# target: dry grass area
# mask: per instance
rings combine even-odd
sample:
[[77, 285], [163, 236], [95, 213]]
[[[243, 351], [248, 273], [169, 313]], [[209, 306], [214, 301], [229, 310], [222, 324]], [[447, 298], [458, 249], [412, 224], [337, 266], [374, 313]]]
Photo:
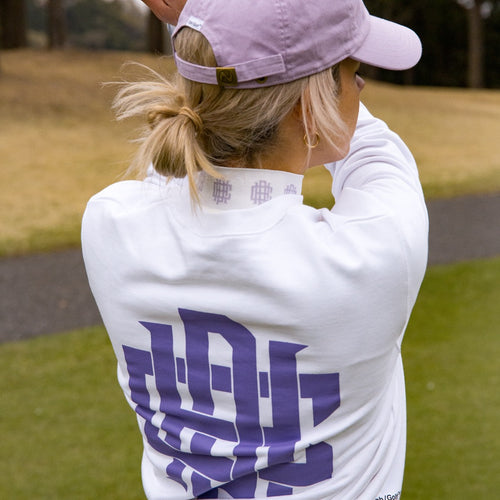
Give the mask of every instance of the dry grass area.
[[[2, 52], [2, 73], [0, 77], [0, 211], [0, 255], [43, 250], [79, 244], [80, 219], [86, 202], [91, 195], [120, 177], [127, 166], [135, 147], [130, 141], [134, 129], [128, 124], [116, 124], [109, 109], [113, 93], [111, 88], [102, 88], [101, 82], [118, 80], [122, 63], [128, 60], [136, 60], [157, 68], [172, 70], [172, 62], [144, 54], [100, 52], [52, 52], [25, 50]], [[442, 196], [500, 190], [500, 150], [496, 144], [500, 133], [500, 92], [397, 87], [369, 82], [365, 91], [364, 101], [374, 113], [383, 118], [407, 141], [418, 161], [425, 190], [428, 196]], [[309, 202], [317, 204], [327, 203], [329, 178], [321, 170], [316, 169], [307, 177], [306, 195]]]
[[92, 52], [49, 52], [28, 50], [2, 52], [2, 74], [0, 78], [0, 156], [1, 160], [0, 177], [0, 255], [49, 249], [79, 244], [80, 221], [86, 202], [91, 195], [119, 178], [127, 166], [135, 147], [129, 142], [132, 137], [130, 125], [116, 124], [110, 111], [113, 89], [101, 86], [101, 82], [116, 81], [119, 77], [121, 65], [128, 60], [136, 60], [155, 67], [159, 66], [158, 59], [145, 54], [135, 54]]
[[370, 82], [366, 88], [363, 99], [373, 113], [383, 118], [406, 142], [416, 158], [425, 192], [428, 197], [438, 197], [487, 192], [500, 191], [500, 150], [498, 143], [500, 136], [500, 90], [479, 90], [389, 86]]

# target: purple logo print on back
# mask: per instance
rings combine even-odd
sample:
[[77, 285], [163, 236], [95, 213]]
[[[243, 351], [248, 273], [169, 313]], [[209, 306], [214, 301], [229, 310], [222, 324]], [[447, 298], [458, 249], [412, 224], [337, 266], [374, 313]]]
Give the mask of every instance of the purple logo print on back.
[[[267, 496], [291, 495], [294, 486], [308, 486], [332, 477], [332, 447], [324, 442], [311, 446], [305, 450], [305, 461], [293, 463], [296, 443], [301, 439], [299, 405], [300, 399], [310, 399], [312, 403], [312, 422], [315, 427], [330, 416], [340, 405], [339, 373], [317, 374], [298, 373], [296, 354], [308, 346], [286, 342], [270, 341], [268, 347], [269, 371], [259, 371], [256, 338], [247, 328], [225, 316], [182, 309], [178, 309], [184, 328], [184, 339], [174, 338], [172, 325], [141, 322], [151, 335], [151, 352], [123, 346], [128, 371], [132, 399], [136, 405], [135, 411], [145, 420], [144, 431], [149, 444], [157, 451], [173, 459], [166, 469], [166, 474], [197, 498], [218, 498], [219, 487], [235, 498], [252, 498], [255, 494], [258, 480], [267, 482]], [[152, 376], [160, 398], [159, 408], [152, 409], [149, 382]], [[220, 398], [230, 398], [233, 412], [219, 412], [216, 402]], [[180, 341], [185, 347], [185, 356], [175, 356], [176, 343]], [[269, 404], [268, 425], [262, 425], [262, 408]], [[212, 363], [210, 345], [217, 342], [217, 363]], [[229, 445], [232, 453], [216, 453]]]

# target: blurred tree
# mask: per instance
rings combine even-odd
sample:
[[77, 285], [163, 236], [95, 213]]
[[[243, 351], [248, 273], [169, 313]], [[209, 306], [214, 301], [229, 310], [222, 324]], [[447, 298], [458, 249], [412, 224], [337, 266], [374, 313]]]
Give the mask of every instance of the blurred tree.
[[100, 48], [122, 50], [144, 50], [145, 46], [144, 39], [144, 18], [134, 5], [118, 0], [67, 0], [66, 12], [70, 37], [69, 38], [72, 45], [96, 49]]
[[500, 87], [500, 5], [500, 1], [498, 1], [493, 4], [493, 8], [490, 15], [484, 21], [484, 32], [485, 40], [484, 44], [485, 48], [484, 61], [484, 82], [486, 87]]
[[47, 0], [47, 40], [49, 49], [63, 48], [67, 42], [67, 27], [65, 11], [63, 3], [63, 0]]
[[0, 0], [0, 24], [1, 46], [5, 49], [21, 48], [27, 46], [26, 23], [26, 6], [24, 0]]
[[152, 53], [161, 54], [165, 53], [165, 28], [164, 23], [157, 18], [152, 12], [150, 12], [147, 19], [147, 47], [148, 51]]
[[421, 38], [423, 45], [423, 56], [419, 64], [411, 70], [404, 72], [392, 72], [378, 69], [375, 76], [383, 80], [396, 83], [412, 83], [422, 85], [462, 86], [466, 84], [465, 71], [467, 43], [467, 31], [464, 13], [455, 0], [408, 0], [404, 2], [400, 0], [365, 0], [365, 3], [372, 14], [404, 24], [415, 30]]
[[[30, 42], [38, 46], [51, 46], [50, 39], [52, 30], [55, 47], [58, 40], [68, 46], [92, 49], [145, 50], [145, 13], [131, 0], [55, 0], [26, 0], [28, 15]], [[60, 4], [55, 7], [53, 23], [49, 18], [49, 12], [52, 8], [49, 3]], [[65, 32], [65, 37], [60, 35]]]
[[474, 88], [480, 88], [484, 86], [484, 67], [485, 45], [484, 20], [489, 17], [495, 6], [493, 1], [469, 0], [456, 0], [460, 5], [465, 8], [467, 12], [468, 30], [468, 58], [467, 81], [469, 87]]
[[[422, 39], [424, 50], [422, 60], [411, 72], [396, 73], [368, 68], [367, 75], [398, 83], [412, 82], [422, 85], [463, 86], [480, 87], [487, 85], [493, 87], [500, 86], [499, 64], [500, 56], [498, 49], [500, 41], [500, 0], [408, 0], [404, 2], [400, 0], [365, 0], [365, 3], [372, 14], [387, 18], [407, 25], [414, 29]], [[492, 61], [485, 66], [485, 60]]]

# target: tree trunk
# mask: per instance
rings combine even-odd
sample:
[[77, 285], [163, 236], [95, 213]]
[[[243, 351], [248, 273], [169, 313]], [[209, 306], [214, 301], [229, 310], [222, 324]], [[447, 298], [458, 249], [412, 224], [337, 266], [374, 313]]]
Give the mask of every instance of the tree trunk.
[[152, 53], [157, 53], [161, 54], [165, 53], [165, 31], [164, 27], [163, 22], [158, 19], [151, 11], [148, 17], [147, 36], [147, 50]]
[[67, 27], [65, 13], [63, 5], [63, 0], [48, 0], [47, 7], [47, 38], [48, 48], [51, 49], [63, 48], [66, 44], [67, 40]]
[[0, 0], [0, 22], [1, 40], [0, 40], [2, 48], [7, 49], [19, 48], [27, 46], [26, 24], [26, 6], [24, 0]]
[[484, 85], [484, 45], [483, 20], [481, 14], [481, 2], [476, 0], [473, 7], [467, 10], [468, 22], [468, 71], [467, 80], [469, 88], [482, 88]]

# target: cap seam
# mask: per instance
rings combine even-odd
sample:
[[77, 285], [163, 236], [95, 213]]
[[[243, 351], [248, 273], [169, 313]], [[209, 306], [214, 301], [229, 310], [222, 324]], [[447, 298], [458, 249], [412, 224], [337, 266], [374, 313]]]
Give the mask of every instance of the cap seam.
[[281, 0], [277, 0], [277, 5], [280, 11], [280, 17], [282, 20], [280, 27], [280, 38], [282, 41], [282, 56], [284, 60], [285, 66], [285, 73], [288, 74], [288, 70], [289, 66], [288, 64], [289, 58], [289, 38], [285, 32], [285, 22], [286, 24], [286, 29], [289, 30], [289, 23], [286, 17], [286, 10], [283, 4], [285, 3]]

